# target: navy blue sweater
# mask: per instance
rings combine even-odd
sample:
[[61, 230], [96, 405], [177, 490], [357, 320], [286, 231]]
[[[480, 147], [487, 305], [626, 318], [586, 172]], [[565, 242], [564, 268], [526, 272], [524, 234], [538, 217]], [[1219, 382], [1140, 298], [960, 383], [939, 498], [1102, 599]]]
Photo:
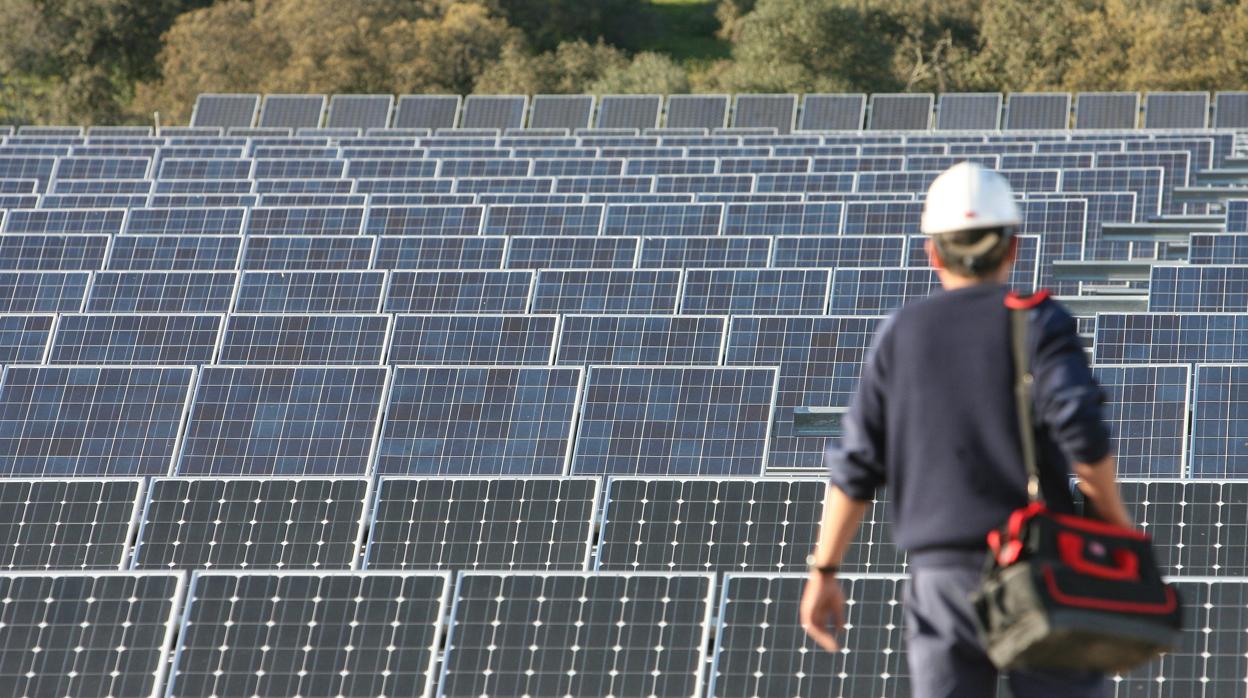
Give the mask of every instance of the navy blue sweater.
[[[910, 552], [911, 564], [922, 566], [986, 549], [985, 534], [1002, 523], [1014, 509], [1027, 505], [1026, 482], [1013, 389], [1015, 382], [1005, 285], [984, 284], [936, 294], [903, 307], [883, 323], [867, 356], [857, 391], [844, 422], [842, 441], [826, 453], [831, 482], [854, 499], [870, 499], [878, 487], [887, 484], [892, 505], [895, 543]], [[1041, 462], [1042, 490], [1051, 510], [1070, 511], [1069, 461], [1092, 463], [1109, 453], [1109, 435], [1101, 419], [1102, 391], [1092, 376], [1072, 318], [1058, 303], [1047, 299], [1029, 311], [1038, 447]]]

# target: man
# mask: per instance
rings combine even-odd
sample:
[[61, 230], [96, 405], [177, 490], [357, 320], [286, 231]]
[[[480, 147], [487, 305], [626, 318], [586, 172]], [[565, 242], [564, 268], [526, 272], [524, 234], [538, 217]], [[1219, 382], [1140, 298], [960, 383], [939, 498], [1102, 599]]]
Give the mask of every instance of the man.
[[[801, 605], [801, 619], [806, 632], [829, 652], [838, 649], [836, 634], [844, 624], [844, 598], [835, 571], [857, 530], [867, 502], [886, 482], [893, 505], [895, 542], [908, 553], [910, 577], [905, 598], [905, 623], [911, 682], [916, 698], [995, 696], [998, 675], [979, 641], [969, 597], [978, 587], [987, 551], [985, 535], [1028, 501], [1014, 396], [1015, 370], [1010, 349], [1008, 306], [1028, 308], [1038, 450], [1041, 456], [1041, 488], [1050, 510], [1069, 511], [1074, 507], [1068, 487], [1071, 466], [1088, 501], [1101, 518], [1124, 527], [1132, 525], [1118, 494], [1108, 433], [1101, 420], [1102, 393], [1092, 376], [1071, 316], [1043, 293], [1025, 299], [1010, 293], [1005, 285], [1017, 253], [1016, 229], [1022, 218], [1006, 179], [975, 164], [962, 163], [941, 174], [930, 187], [922, 218], [928, 258], [944, 289], [899, 310], [883, 323], [867, 356], [854, 400], [844, 421], [841, 445], [827, 452], [831, 483], [820, 535]], [[1107, 696], [1109, 686], [1104, 676], [1011, 672], [1008, 678], [1015, 698]]]

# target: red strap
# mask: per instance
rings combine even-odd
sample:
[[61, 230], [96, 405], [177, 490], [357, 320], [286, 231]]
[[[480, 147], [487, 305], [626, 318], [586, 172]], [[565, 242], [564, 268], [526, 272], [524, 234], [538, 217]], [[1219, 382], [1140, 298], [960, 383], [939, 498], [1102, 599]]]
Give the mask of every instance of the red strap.
[[1058, 534], [1058, 544], [1060, 557], [1072, 570], [1088, 576], [1114, 581], [1139, 580], [1139, 559], [1131, 550], [1118, 549], [1113, 552], [1113, 563], [1103, 564], [1086, 558], [1085, 553], [1086, 547], [1085, 540], [1077, 534], [1069, 531], [1063, 531]]
[[1028, 296], [1022, 296], [1014, 291], [1009, 291], [1005, 298], [1005, 306], [1012, 310], [1028, 310], [1038, 306], [1050, 297], [1050, 293], [1043, 288]]

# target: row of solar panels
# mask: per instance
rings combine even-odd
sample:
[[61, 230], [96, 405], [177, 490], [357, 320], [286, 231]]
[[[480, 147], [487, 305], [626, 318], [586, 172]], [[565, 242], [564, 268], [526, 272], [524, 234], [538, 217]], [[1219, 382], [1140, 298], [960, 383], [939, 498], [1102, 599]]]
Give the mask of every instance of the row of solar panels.
[[[497, 332], [470, 333], [473, 321], [453, 323], [427, 316], [406, 319], [407, 353], [440, 354], [442, 363], [414, 366], [204, 365], [200, 367], [131, 365], [136, 356], [214, 350], [216, 317], [146, 318], [124, 316], [93, 324], [98, 331], [65, 331], [60, 351], [70, 357], [110, 352], [119, 363], [104, 365], [8, 365], [0, 389], [0, 473], [7, 475], [440, 475], [520, 474], [747, 475], [821, 468], [826, 435], [809, 436], [794, 425], [794, 408], [844, 408], [850, 400], [877, 318], [809, 317], [736, 318], [725, 336], [721, 318], [680, 318], [680, 324], [569, 321], [571, 345], [556, 366], [451, 363], [462, 356], [480, 355]], [[1240, 364], [1195, 365], [1101, 364], [1095, 370], [1110, 398], [1106, 411], [1124, 475], [1242, 477], [1248, 475], [1247, 366]], [[263, 318], [242, 318], [233, 339], [257, 342], [227, 352], [281, 357], [299, 352], [369, 354], [385, 339], [375, 317], [354, 317], [312, 336], [305, 317], [266, 323]], [[507, 338], [529, 354], [550, 354], [549, 339], [538, 337], [531, 348], [520, 338]], [[637, 327], [642, 337], [614, 348], [609, 341]], [[639, 365], [639, 359], [667, 353], [665, 365]], [[145, 337], [129, 328], [144, 324], [159, 327]], [[126, 341], [133, 338], [140, 346], [127, 357]], [[583, 365], [604, 356], [620, 363]], [[38, 331], [5, 333], [40, 339]], [[469, 327], [452, 335], [449, 326]]]
[[[138, 479], [0, 479], [0, 570], [203, 569], [286, 570], [594, 570], [610, 572], [803, 572], [805, 555], [815, 545], [827, 484], [823, 479], [779, 478], [770, 479], [608, 478], [604, 484], [594, 477], [426, 478], [184, 478]], [[1134, 522], [1153, 537], [1160, 566], [1167, 575], [1248, 576], [1248, 481], [1126, 479], [1119, 486]], [[906, 573], [905, 555], [891, 541], [890, 503], [884, 497], [873, 502], [841, 565], [843, 573]]]
[[[1, 575], [0, 649], [5, 657], [0, 676], [16, 695], [239, 696], [266, 695], [407, 696], [796, 696], [819, 692], [843, 696], [908, 696], [902, 603], [905, 578], [884, 575], [846, 576], [847, 614], [843, 651], [823, 653], [806, 639], [796, 620], [804, 575], [639, 574], [469, 572], [452, 577], [444, 573], [195, 573], [188, 583], [181, 574], [129, 573]], [[1245, 580], [1189, 577], [1175, 580], [1189, 607], [1181, 646], [1161, 660], [1115, 680], [1116, 696], [1238, 696], [1246, 673]]]
[[[241, 94], [200, 94], [190, 122], [193, 127], [357, 128], [583, 128], [653, 128], [662, 125], [673, 128], [771, 128], [783, 134], [793, 130], [856, 130], [864, 127], [875, 130], [925, 130], [1066, 129], [1072, 127], [1070, 93], [1012, 93], [1004, 101], [1001, 93], [946, 93], [937, 102], [933, 94], [872, 94], [806, 95], [800, 100], [796, 94], [684, 95], [614, 95], [546, 95], [528, 96], [403, 95], [396, 102], [392, 95], [335, 95], [327, 101], [325, 95], [267, 95]], [[1140, 121], [1140, 93], [1082, 92], [1074, 99], [1074, 129], [1133, 129]], [[1156, 92], [1145, 95], [1143, 128], [1205, 128], [1210, 124], [1208, 92]], [[1213, 125], [1218, 128], [1248, 127], [1248, 92], [1218, 92], [1214, 106]]]

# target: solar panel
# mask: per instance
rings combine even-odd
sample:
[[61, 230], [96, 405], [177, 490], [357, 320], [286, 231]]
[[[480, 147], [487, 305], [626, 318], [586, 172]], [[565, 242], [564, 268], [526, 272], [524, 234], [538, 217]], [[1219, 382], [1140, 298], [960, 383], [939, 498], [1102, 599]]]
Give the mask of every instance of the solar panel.
[[170, 675], [169, 698], [239, 695], [430, 696], [435, 659], [440, 642], [450, 577], [444, 573], [281, 572], [264, 574], [248, 573], [198, 572], [192, 577], [183, 627]]
[[884, 266], [893, 267], [902, 265], [905, 240], [899, 236], [831, 236], [782, 236], [775, 238], [775, 253], [771, 266], [800, 268], [811, 267], [823, 268]]
[[902, 170], [905, 162], [904, 156], [896, 155], [876, 155], [868, 156], [851, 155], [847, 156], [817, 156], [813, 158], [811, 171], [817, 173], [835, 173], [881, 171], [885, 172]]
[[598, 194], [612, 193], [619, 194], [645, 194], [652, 193], [654, 189], [654, 177], [648, 176], [580, 176], [576, 177], [563, 177], [555, 180], [553, 190], [559, 193], [575, 193]]
[[779, 134], [786, 134], [792, 131], [794, 127], [798, 97], [794, 94], [740, 94], [735, 97], [733, 123], [734, 127], [755, 128], [774, 128]]
[[369, 315], [236, 315], [229, 316], [221, 342], [220, 356], [216, 363], [252, 365], [377, 365], [382, 363], [389, 326], [389, 316]]
[[391, 273], [382, 312], [393, 313], [524, 313], [529, 311], [529, 298], [534, 278], [532, 270], [472, 271], [396, 271]]
[[314, 180], [339, 178], [343, 177], [347, 167], [347, 162], [342, 160], [311, 158], [303, 159], [258, 159], [254, 161], [253, 177], [258, 180], [265, 179], [275, 180], [306, 179]]
[[55, 157], [46, 157], [11, 155], [5, 155], [0, 150], [0, 179], [36, 180], [38, 191], [44, 191], [55, 164]]
[[380, 178], [385, 179], [420, 178], [432, 178], [438, 173], [438, 162], [434, 160], [402, 159], [390, 159], [354, 159], [349, 161], [346, 166], [346, 177], [354, 179]]
[[248, 158], [229, 159], [221, 158], [166, 158], [161, 160], [158, 169], [157, 180], [243, 180], [250, 179], [254, 162]]
[[438, 176], [460, 179], [465, 178], [525, 178], [532, 174], [532, 161], [527, 159], [481, 158], [472, 159], [445, 159], [441, 160], [438, 171]]
[[519, 128], [523, 126], [528, 105], [528, 96], [500, 96], [470, 95], [464, 100], [460, 127], [470, 129], [492, 128], [496, 129]]
[[243, 238], [238, 236], [128, 235], [118, 235], [113, 238], [111, 251], [105, 268], [122, 271], [223, 271], [237, 268]]
[[731, 319], [722, 362], [727, 366], [777, 366], [779, 373], [776, 392], [776, 412], [768, 453], [767, 469], [803, 469], [822, 470], [825, 438], [797, 437], [793, 431], [792, 408], [797, 407], [847, 407], [854, 389], [865, 357], [879, 321], [878, 317], [794, 317], [738, 316]]
[[144, 208], [131, 211], [126, 218], [123, 232], [127, 234], [208, 235], [225, 234], [237, 235], [242, 233], [247, 210], [239, 208]]
[[778, 174], [758, 175], [756, 181], [756, 192], [843, 193], [854, 191], [857, 175], [848, 173], [820, 173], [816, 174]]
[[151, 482], [134, 551], [133, 569], [350, 569], [358, 556], [371, 489], [368, 478], [259, 478], [208, 478], [154, 478]]
[[10, 366], [6, 369], [0, 391], [0, 470], [9, 475], [154, 475], [168, 472], [192, 378], [191, 368], [59, 367]]
[[338, 270], [363, 270], [369, 268], [373, 255], [374, 238], [366, 236], [337, 236], [333, 235], [299, 236], [280, 235], [276, 236], [255, 235], [246, 237], [247, 247], [242, 260], [242, 269], [259, 271]]
[[96, 271], [86, 303], [86, 311], [96, 313], [153, 312], [161, 313], [176, 312], [196, 313], [227, 312], [234, 294], [235, 274], [230, 272], [185, 271]]
[[480, 234], [485, 213], [485, 206], [472, 205], [468, 206], [416, 206], [370, 207], [363, 231], [371, 235], [474, 235]]
[[906, 303], [926, 296], [939, 287], [939, 282], [933, 270], [926, 268], [840, 268], [832, 271], [830, 302], [827, 312], [831, 314], [860, 315], [881, 315], [890, 313]]
[[1248, 266], [1184, 266], [1154, 265], [1149, 284], [1149, 310], [1155, 312], [1248, 312]]
[[804, 96], [798, 130], [858, 130], [862, 128], [867, 99], [865, 94], [808, 94]]
[[59, 159], [53, 173], [54, 179], [141, 179], [147, 177], [152, 161], [148, 158], [92, 157], [65, 157]]
[[447, 365], [476, 364], [527, 364], [548, 365], [553, 357], [558, 318], [551, 315], [396, 315], [387, 359], [394, 364], [432, 364]]
[[240, 367], [210, 366], [202, 368], [188, 419], [176, 473], [182, 475], [357, 475], [368, 471], [388, 369], [383, 367]]
[[615, 176], [623, 174], [625, 161], [620, 159], [587, 159], [534, 159], [532, 172], [534, 176]]
[[1163, 169], [1158, 167], [1120, 169], [1110, 168], [1097, 168], [1086, 170], [1062, 170], [1061, 190], [1075, 196], [1085, 193], [1096, 192], [1134, 192], [1136, 197], [1135, 220], [1144, 221], [1161, 213], [1163, 178]]
[[532, 308], [534, 313], [614, 313], [659, 314], [676, 312], [681, 280], [681, 270], [657, 270], [575, 269], [571, 270], [538, 270], [534, 287]]
[[668, 96], [665, 126], [670, 129], [687, 128], [719, 128], [728, 126], [729, 95], [687, 95], [675, 94]]
[[603, 235], [625, 235], [646, 236], [671, 235], [719, 235], [724, 209], [722, 204], [651, 204], [608, 204], [602, 229]]
[[724, 338], [725, 318], [705, 316], [653, 316], [569, 315], [562, 318], [559, 338], [557, 363], [564, 365], [608, 364], [619, 365], [718, 365]]
[[124, 564], [141, 500], [142, 481], [138, 479], [14, 479], [0, 480], [0, 570], [116, 569]]
[[74, 209], [48, 210], [11, 210], [4, 216], [4, 233], [78, 233], [115, 234], [121, 232], [126, 211], [121, 209]]
[[665, 237], [649, 237], [642, 240], [641, 256], [637, 264], [638, 268], [662, 269], [667, 268], [723, 268], [766, 267], [771, 256], [771, 238], [764, 236], [739, 236], [729, 237], [693, 236], [687, 237], [669, 236]]
[[73, 271], [101, 269], [110, 240], [109, 235], [59, 234], [2, 234], [0, 238], [0, 269], [11, 270]]
[[234, 311], [241, 313], [371, 313], [378, 312], [385, 287], [386, 275], [385, 271], [297, 271], [275, 272], [248, 271], [241, 273]]
[[88, 137], [94, 141], [103, 138], [130, 138], [151, 137], [153, 133], [153, 128], [149, 126], [92, 126], [87, 129]]
[[594, 95], [535, 95], [532, 100], [528, 127], [537, 129], [544, 128], [561, 128], [572, 129], [589, 127], [595, 103]]
[[594, 478], [533, 477], [513, 478], [411, 478], [381, 477], [365, 560], [366, 569], [477, 569], [582, 570], [587, 566], [597, 514], [598, 480]]
[[6, 660], [0, 668], [0, 680], [14, 696], [78, 696], [100, 698], [107, 696], [154, 696], [160, 693], [182, 593], [182, 579], [178, 574], [90, 573], [19, 573], [0, 577], [0, 595], [6, 600], [0, 608], [0, 649]]
[[1241, 128], [1248, 127], [1248, 92], [1230, 91], [1220, 91], [1215, 93], [1213, 115], [1213, 127], [1218, 129]]
[[53, 315], [23, 315], [5, 314], [0, 316], [0, 364], [41, 364], [48, 344], [54, 319]]
[[180, 194], [247, 194], [252, 192], [256, 185], [253, 181], [246, 179], [161, 179], [155, 180], [152, 184], [155, 193]]
[[216, 315], [158, 315], [152, 314], [130, 315], [88, 315], [62, 314], [51, 341], [48, 363], [69, 365], [82, 364], [179, 365], [199, 365], [213, 362], [222, 318]]
[[580, 205], [492, 205], [487, 209], [482, 232], [488, 235], [584, 235], [597, 236], [602, 226], [604, 205], [600, 204]]
[[258, 113], [261, 96], [254, 94], [200, 94], [197, 98], [190, 122], [191, 127], [211, 127], [220, 128], [251, 127]]
[[[0, 209], [37, 208], [40, 204], [40, 197], [36, 194], [0, 194]], [[59, 208], [64, 206], [56, 206]], [[90, 207], [97, 207], [93, 205]]]
[[573, 474], [726, 475], [760, 475], [770, 429], [776, 372], [775, 368], [629, 367], [591, 366], [587, 378], [572, 464]]
[[462, 99], [459, 95], [403, 95], [398, 98], [393, 124], [395, 128], [419, 128], [434, 129], [455, 127]]
[[1147, 129], [1203, 129], [1208, 127], [1209, 119], [1209, 92], [1151, 92], [1145, 95], [1144, 102], [1143, 127]]
[[876, 93], [871, 95], [868, 123], [867, 128], [871, 130], [925, 130], [930, 129], [934, 97], [930, 94], [886, 94]]
[[658, 127], [662, 99], [661, 95], [604, 95], [601, 99], [595, 125], [598, 129], [635, 129]]
[[418, 236], [382, 237], [378, 239], [376, 257], [372, 267], [380, 269], [403, 270], [417, 269], [434, 270], [438, 269], [479, 270], [498, 269], [503, 266], [507, 239], [501, 236], [451, 236]]
[[713, 575], [588, 574], [584, 573], [498, 574], [467, 572], [458, 576], [439, 691], [442, 696], [509, 695], [689, 696], [700, 695], [714, 584]]
[[613, 478], [608, 481], [602, 526], [596, 560], [596, 569], [607, 571], [714, 572], [729, 571], [797, 571], [805, 568], [805, 553], [815, 545], [827, 487], [826, 481], [818, 479], [667, 479]]
[[626, 175], [700, 174], [705, 175], [713, 174], [719, 169], [719, 160], [715, 158], [662, 157], [660, 158], [633, 158], [628, 160], [625, 170]]
[[396, 368], [378, 450], [377, 472], [383, 474], [469, 475], [494, 474], [559, 475], [565, 473], [582, 377], [581, 368], [432, 366]]
[[633, 269], [637, 256], [639, 239], [635, 237], [611, 236], [579, 237], [537, 236], [513, 238], [509, 243], [505, 267], [511, 269], [573, 268], [618, 269]]
[[1140, 95], [1136, 92], [1081, 92], [1076, 96], [1074, 129], [1132, 129], [1136, 128], [1139, 109]]
[[359, 234], [363, 224], [365, 209], [361, 207], [257, 207], [250, 209], [244, 232], [249, 235], [270, 234], [284, 234], [307, 235], [312, 234], [345, 235]]
[[34, 179], [6, 178], [0, 180], [0, 193], [7, 194], [33, 194], [38, 192], [39, 181]]
[[349, 95], [337, 94], [330, 98], [326, 120], [326, 126], [330, 128], [354, 128], [359, 129], [388, 127], [391, 109], [394, 101], [393, 95]]
[[472, 194], [422, 194], [418, 193], [412, 194], [370, 194], [370, 207], [409, 206], [465, 205], [473, 204], [476, 200], [476, 196]]
[[755, 177], [751, 175], [741, 174], [736, 175], [722, 174], [720, 175], [660, 175], [656, 177], [655, 191], [659, 193], [676, 192], [709, 193], [716, 192], [723, 193], [752, 192], [754, 188]]
[[1003, 99], [1001, 93], [942, 93], [939, 99], [936, 115], [935, 130], [997, 130], [1000, 126], [1000, 115]]
[[785, 697], [814, 694], [834, 685], [837, 696], [901, 696], [909, 694], [908, 666], [903, 645], [903, 578], [883, 575], [844, 576], [841, 581], [847, 599], [845, 632], [841, 651], [831, 653], [820, 650], [799, 625], [799, 606], [806, 574], [768, 576], [749, 574], [728, 574], [725, 578], [715, 642], [716, 652], [710, 671], [708, 695], [716, 698]]
[[0, 312], [9, 313], [75, 312], [81, 309], [91, 277], [89, 272], [0, 272]]
[[825, 269], [788, 269], [771, 268], [767, 269], [690, 269], [685, 274], [681, 312], [691, 314], [822, 314], [827, 306], [829, 270]]
[[1122, 365], [1098, 364], [1095, 368], [1096, 375], [1107, 395], [1105, 419], [1113, 434], [1119, 472], [1125, 476], [1180, 477], [1185, 473], [1185, 443], [1188, 431], [1189, 367], [1184, 365]]
[[1102, 313], [1097, 315], [1095, 347], [1098, 361], [1121, 363], [1189, 363], [1248, 362], [1248, 315], [1227, 313], [1186, 313], [1158, 312], [1154, 313]]
[[1063, 130], [1068, 128], [1071, 100], [1070, 93], [1012, 93], [1007, 96], [1004, 130]]
[[1095, 157], [1094, 153], [1034, 153], [1032, 154], [1009, 154], [1001, 156], [1001, 167], [1008, 169], [1085, 169], [1093, 167]]
[[860, 235], [903, 234], [918, 231], [922, 212], [924, 206], [923, 202], [907, 201], [888, 201], [872, 202], [853, 201], [844, 203], [844, 234], [849, 235]]
[[731, 203], [727, 205], [723, 229], [724, 235], [789, 235], [810, 234], [819, 235], [840, 233], [842, 206], [839, 202], [825, 203]]
[[326, 103], [326, 97], [322, 95], [279, 95], [271, 94], [265, 96], [259, 113], [258, 128], [281, 128], [294, 129], [320, 126], [322, 116]]

